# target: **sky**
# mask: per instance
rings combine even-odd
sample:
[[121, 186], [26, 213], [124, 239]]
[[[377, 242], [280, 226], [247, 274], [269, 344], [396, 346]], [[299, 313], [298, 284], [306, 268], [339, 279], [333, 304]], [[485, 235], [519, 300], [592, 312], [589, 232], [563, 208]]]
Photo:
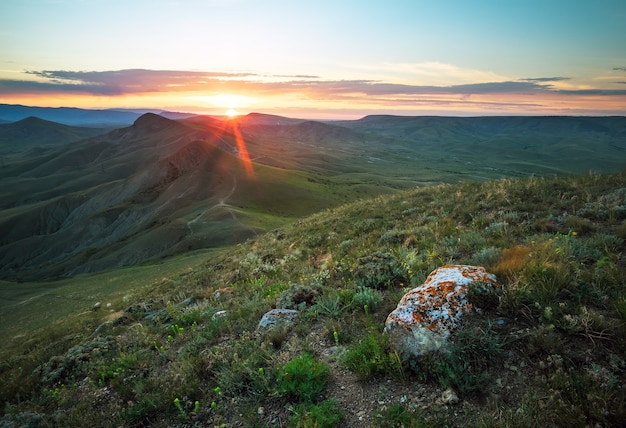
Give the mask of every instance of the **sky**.
[[55, 107], [108, 108], [147, 108], [212, 114], [261, 112], [303, 118], [352, 119], [371, 114], [472, 116], [491, 115], [626, 115], [626, 1], [622, 0], [380, 0], [34, 0], [0, 0], [0, 103]]

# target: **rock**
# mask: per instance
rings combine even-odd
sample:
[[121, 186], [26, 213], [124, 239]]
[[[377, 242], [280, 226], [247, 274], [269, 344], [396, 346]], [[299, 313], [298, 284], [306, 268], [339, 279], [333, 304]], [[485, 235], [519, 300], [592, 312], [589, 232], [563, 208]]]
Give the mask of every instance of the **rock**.
[[211, 320], [213, 321], [224, 318], [228, 316], [228, 314], [226, 310], [221, 310], [219, 311], [218, 311], [212, 315]]
[[457, 326], [463, 315], [475, 310], [474, 304], [470, 302], [469, 295], [482, 295], [490, 293], [500, 288], [497, 278], [492, 274], [487, 273], [483, 267], [460, 265], [445, 265], [432, 272], [423, 284], [411, 290], [403, 296], [396, 309], [390, 313], [386, 320], [385, 331], [389, 334], [392, 345], [406, 357], [417, 356], [440, 349], [445, 346], [451, 331]]
[[264, 314], [260, 321], [258, 325], [258, 330], [269, 330], [273, 328], [278, 325], [286, 323], [292, 323], [298, 315], [298, 311], [290, 309], [284, 309], [274, 309]]
[[459, 403], [459, 398], [455, 392], [455, 391], [451, 389], [446, 389], [442, 394], [440, 402], [444, 405], [455, 404]]

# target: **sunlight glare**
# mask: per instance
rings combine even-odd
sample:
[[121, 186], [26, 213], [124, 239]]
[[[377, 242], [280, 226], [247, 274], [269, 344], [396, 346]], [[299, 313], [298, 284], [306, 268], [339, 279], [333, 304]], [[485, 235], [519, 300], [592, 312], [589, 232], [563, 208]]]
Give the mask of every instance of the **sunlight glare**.
[[226, 115], [230, 118], [233, 118], [239, 115], [239, 114], [235, 109], [231, 108], [226, 111]]

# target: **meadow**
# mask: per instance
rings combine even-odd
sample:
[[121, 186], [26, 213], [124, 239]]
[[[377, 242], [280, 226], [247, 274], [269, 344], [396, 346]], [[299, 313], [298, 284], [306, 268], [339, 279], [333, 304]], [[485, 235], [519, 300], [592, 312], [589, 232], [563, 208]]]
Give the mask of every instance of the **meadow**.
[[[521, 178], [445, 184], [376, 196], [304, 217], [228, 249], [207, 253], [201, 251], [151, 266], [130, 267], [123, 271], [76, 277], [54, 289], [58, 299], [77, 299], [79, 306], [43, 327], [13, 324], [14, 331], [4, 329], [1, 372], [4, 423], [76, 426], [415, 426], [515, 427], [532, 426], [620, 426], [626, 417], [626, 258], [626, 172], [545, 178]], [[455, 334], [451, 345], [440, 354], [406, 359], [393, 350], [382, 331], [385, 318], [407, 290], [420, 284], [434, 268], [450, 263], [482, 265], [503, 283], [503, 292], [484, 312], [469, 319]], [[257, 328], [261, 315], [275, 307], [296, 309], [300, 315], [292, 325], [266, 332]], [[103, 305], [93, 311], [96, 299]]]

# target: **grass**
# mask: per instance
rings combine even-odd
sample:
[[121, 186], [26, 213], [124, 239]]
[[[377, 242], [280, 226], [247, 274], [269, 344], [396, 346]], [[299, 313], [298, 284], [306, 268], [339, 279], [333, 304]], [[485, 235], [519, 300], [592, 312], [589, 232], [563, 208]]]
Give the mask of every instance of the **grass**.
[[[626, 199], [626, 172], [613, 174], [552, 178], [511, 179], [430, 187], [375, 198], [324, 211], [224, 251], [192, 254], [167, 263], [66, 280], [54, 289], [57, 294], [81, 303], [80, 308], [61, 312], [58, 319], [43, 319], [51, 327], [17, 322], [5, 327], [4, 333], [19, 337], [3, 349], [0, 371], [2, 378], [3, 422], [81, 426], [88, 420], [97, 426], [212, 426], [233, 423], [249, 426], [342, 426], [620, 426], [626, 417]], [[419, 285], [433, 269], [445, 263], [482, 264], [503, 283], [503, 293], [452, 335], [452, 344], [441, 354], [403, 361], [381, 334], [385, 319], [408, 288]], [[282, 306], [297, 308], [301, 313], [292, 327], [269, 333], [257, 332], [257, 323], [265, 311]], [[444, 404], [440, 398], [444, 390], [454, 390], [461, 404]], [[114, 310], [90, 311], [95, 301], [112, 302]], [[20, 301], [36, 296], [44, 289], [35, 285]], [[13, 315], [29, 306], [5, 303]], [[95, 333], [107, 316], [111, 322]], [[42, 312], [44, 305], [30, 308]]]

